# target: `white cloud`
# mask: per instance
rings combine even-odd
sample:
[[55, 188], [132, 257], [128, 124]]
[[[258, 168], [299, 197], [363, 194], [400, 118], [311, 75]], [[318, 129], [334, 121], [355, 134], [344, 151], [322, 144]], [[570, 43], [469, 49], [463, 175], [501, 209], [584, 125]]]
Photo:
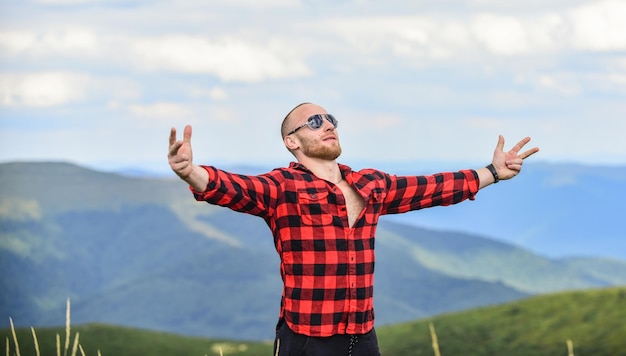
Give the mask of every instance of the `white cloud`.
[[61, 6], [74, 5], [111, 5], [122, 4], [129, 5], [129, 3], [134, 3], [138, 1], [130, 0], [36, 0], [35, 2], [39, 4], [50, 5], [57, 5]]
[[214, 75], [226, 82], [257, 82], [265, 80], [304, 77], [311, 75], [312, 71], [306, 63], [305, 58], [294, 51], [290, 46], [275, 40], [260, 42], [253, 38], [240, 38], [230, 35], [226, 35], [212, 39], [196, 35], [175, 34], [158, 37], [151, 37], [131, 35], [116, 35], [98, 36], [94, 31], [84, 28], [73, 27], [39, 31], [10, 31], [0, 32], [0, 47], [6, 54], [16, 58], [46, 58], [89, 59], [123, 68], [132, 65], [140, 71], [166, 71], [197, 74], [207, 74]]
[[37, 33], [30, 31], [4, 31], [0, 33], [0, 47], [5, 54], [11, 53], [13, 55], [22, 53], [22, 52], [31, 50], [33, 46], [37, 41]]
[[[293, 103], [314, 100], [337, 112], [346, 155], [363, 158], [450, 159], [483, 157], [493, 149], [498, 132], [512, 140], [527, 133], [543, 141], [541, 157], [562, 157], [577, 151], [575, 159], [603, 155], [626, 159], [618, 126], [583, 124], [600, 118], [622, 120], [626, 90], [626, 27], [626, 5], [623, 1], [579, 0], [530, 0], [523, 2], [504, 2], [500, 0], [462, 0], [457, 3], [395, 0], [384, 4], [369, 0], [312, 2], [299, 0], [212, 0], [164, 1], [130, 0], [131, 6], [121, 0], [43, 0], [8, 3], [0, 35], [0, 103], [16, 120], [3, 120], [3, 130], [25, 136], [28, 124], [43, 131], [39, 119], [54, 120], [55, 128], [80, 129], [98, 134], [82, 141], [74, 137], [58, 141], [60, 131], [31, 138], [33, 144], [19, 154], [33, 158], [53, 153], [57, 157], [81, 154], [84, 160], [123, 156], [107, 146], [122, 128], [128, 129], [125, 153], [133, 149], [136, 128], [141, 128], [143, 154], [136, 152], [126, 160], [145, 159], [158, 150], [170, 126], [189, 123], [209, 137], [196, 143], [209, 156], [240, 160], [288, 156], [277, 139], [278, 152], [271, 148], [278, 131], [264, 120], [280, 120]], [[57, 110], [21, 110], [25, 107], [61, 107]], [[570, 142], [579, 142], [577, 135], [585, 135], [586, 143], [573, 148]], [[143, 147], [146, 140], [155, 140], [154, 149]], [[270, 144], [259, 145], [258, 138], [267, 136]]]
[[555, 91], [568, 96], [578, 94], [580, 90], [575, 83], [567, 83], [568, 78], [559, 77], [551, 75], [542, 75], [538, 77], [538, 85], [542, 88], [549, 90]]
[[17, 74], [9, 73], [3, 73], [0, 77], [0, 103], [4, 106], [23, 106], [46, 107], [62, 105], [81, 100], [85, 94], [85, 90], [89, 82], [89, 77], [85, 75], [68, 72], [42, 72], [40, 73]]
[[167, 102], [163, 101], [149, 104], [132, 104], [125, 107], [121, 107], [115, 108], [129, 112], [132, 116], [132, 124], [137, 127], [142, 128], [162, 129], [170, 127], [173, 125], [184, 125], [189, 124], [196, 125], [229, 124], [237, 125], [240, 121], [240, 114], [236, 111], [224, 106], [210, 105], [193, 103]]
[[476, 17], [471, 25], [471, 29], [475, 39], [493, 53], [501, 55], [515, 55], [527, 52], [531, 49], [527, 33], [521, 21], [513, 17], [497, 15], [488, 15], [487, 14]]
[[278, 7], [293, 8], [297, 7], [301, 5], [301, 0], [266, 0], [262, 1], [254, 0], [213, 0], [214, 5], [218, 4], [224, 6], [224, 5], [229, 6], [240, 8], [248, 9], [253, 8], [253, 9], [262, 8], [266, 9], [269, 7]]
[[208, 94], [208, 95], [211, 99], [218, 100], [226, 100], [228, 99], [228, 95], [226, 91], [222, 88], [218, 87], [211, 89]]
[[[537, 72], [527, 76], [518, 75], [514, 82], [520, 84], [529, 85], [535, 88], [540, 92], [549, 92], [556, 93], [564, 97], [578, 97], [582, 95], [586, 92], [601, 93], [626, 94], [626, 70], [621, 70], [616, 66], [613, 70], [593, 72], [571, 71], [554, 70], [543, 72]], [[606, 68], [611, 68], [608, 64]]]
[[289, 50], [279, 45], [252, 43], [243, 39], [224, 37], [217, 40], [210, 40], [201, 36], [179, 35], [170, 35], [166, 37], [133, 39], [130, 45], [130, 55], [135, 65], [139, 68], [153, 70], [167, 70], [187, 73], [214, 74], [224, 81], [256, 82], [269, 79], [309, 76], [311, 72], [303, 59], [290, 54]]
[[391, 114], [379, 113], [375, 113], [359, 110], [350, 110], [349, 112], [345, 112], [341, 117], [336, 117], [339, 121], [339, 126], [340, 130], [344, 127], [348, 128], [349, 134], [355, 134], [368, 133], [378, 135], [386, 130], [394, 130], [401, 129], [404, 119], [400, 116]]
[[576, 8], [569, 12], [567, 16], [571, 22], [572, 33], [573, 37], [573, 44], [578, 48], [584, 50], [609, 51], [622, 50], [626, 50], [626, 6], [626, 2], [622, 1], [603, 1], [592, 3]]
[[437, 13], [431, 16], [413, 15], [354, 17], [332, 18], [327, 20], [311, 22], [304, 26], [309, 31], [338, 36], [353, 50], [366, 55], [386, 55], [391, 50], [397, 57], [427, 60], [433, 63], [441, 59], [457, 61], [471, 60], [485, 55], [498, 57], [551, 55], [564, 54], [571, 50], [594, 51], [610, 51], [626, 49], [626, 2], [612, 1], [603, 1], [572, 7], [561, 12], [539, 11], [528, 13], [477, 12], [458, 17]]
[[566, 30], [568, 25], [561, 14], [547, 12], [526, 16], [520, 16], [503, 14], [485, 13], [473, 16], [468, 23], [468, 30], [476, 43], [483, 49], [492, 55], [509, 57], [514, 56], [536, 55], [557, 53], [567, 49], [568, 40]]
[[193, 114], [193, 111], [186, 105], [175, 103], [170, 103], [162, 102], [149, 105], [130, 105], [128, 108], [131, 113], [137, 116], [150, 119], [171, 120], [174, 118], [187, 117]]
[[210, 89], [198, 88], [194, 88], [190, 90], [190, 95], [194, 98], [208, 98], [214, 100], [220, 101], [227, 100], [229, 96], [225, 88], [221, 87], [215, 87]]
[[482, 117], [480, 118], [470, 118], [464, 119], [463, 125], [466, 125], [467, 127], [480, 129], [501, 130], [506, 126], [501, 118], [486, 118]]
[[615, 84], [625, 90], [624, 85], [626, 85], [626, 74], [609, 74], [607, 77], [607, 81], [612, 84]]
[[[314, 74], [314, 64], [330, 60], [338, 69], [348, 63], [360, 65], [382, 65], [389, 60], [389, 54], [410, 64], [433, 64], [443, 60], [458, 62], [487, 60], [491, 57], [563, 55], [572, 50], [593, 51], [612, 51], [626, 49], [626, 20], [626, 3], [618, 1], [603, 1], [590, 3], [559, 12], [537, 11], [531, 13], [471, 12], [462, 17], [439, 12], [431, 15], [353, 16], [301, 19], [289, 26], [290, 18], [282, 19], [286, 23], [277, 29], [292, 28], [281, 32], [266, 26], [261, 29], [239, 24], [239, 28], [224, 27], [210, 31], [211, 35], [198, 35], [198, 31], [165, 34], [161, 36], [131, 32], [122, 33], [117, 28], [104, 32], [85, 24], [56, 25], [30, 30], [0, 32], [0, 48], [7, 54], [18, 57], [56, 57], [95, 60], [124, 69], [130, 65], [139, 70], [162, 71], [214, 75], [225, 82], [258, 82], [268, 80], [309, 77]], [[287, 8], [298, 6], [298, 1], [276, 0], [270, 6]], [[248, 0], [230, 6], [249, 6]]]
[[55, 30], [36, 31], [30, 30], [22, 30], [6, 31], [0, 32], [0, 46], [7, 55], [18, 56], [22, 55], [28, 57], [40, 56], [44, 57], [57, 56], [62, 55], [72, 57], [78, 57], [89, 55], [99, 54], [101, 50], [98, 47], [100, 41], [95, 32], [84, 27], [73, 26]]
[[0, 73], [0, 105], [10, 107], [50, 107], [67, 105], [88, 100], [95, 102], [108, 102], [113, 106], [136, 99], [141, 96], [141, 91], [137, 84], [129, 79], [121, 77], [96, 77], [83, 73], [63, 71], [47, 71], [43, 72], [21, 73]]

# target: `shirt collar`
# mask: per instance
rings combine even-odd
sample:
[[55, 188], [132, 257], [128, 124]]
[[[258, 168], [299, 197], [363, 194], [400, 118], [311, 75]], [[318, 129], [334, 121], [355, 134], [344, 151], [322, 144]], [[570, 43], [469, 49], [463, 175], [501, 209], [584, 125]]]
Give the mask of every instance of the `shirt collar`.
[[[304, 171], [308, 173], [312, 173], [307, 167], [302, 164], [298, 162], [291, 162], [288, 168]], [[341, 164], [338, 163], [339, 168], [342, 173], [342, 176], [345, 178], [349, 176], [352, 172], [352, 170], [349, 166]]]

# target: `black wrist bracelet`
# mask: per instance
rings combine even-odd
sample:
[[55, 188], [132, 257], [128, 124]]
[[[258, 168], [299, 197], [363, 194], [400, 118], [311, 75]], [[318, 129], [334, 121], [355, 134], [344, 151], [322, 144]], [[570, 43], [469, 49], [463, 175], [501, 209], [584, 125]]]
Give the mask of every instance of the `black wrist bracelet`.
[[499, 182], [500, 179], [499, 178], [497, 171], [492, 163], [485, 167], [490, 171], [494, 178], [494, 184]]

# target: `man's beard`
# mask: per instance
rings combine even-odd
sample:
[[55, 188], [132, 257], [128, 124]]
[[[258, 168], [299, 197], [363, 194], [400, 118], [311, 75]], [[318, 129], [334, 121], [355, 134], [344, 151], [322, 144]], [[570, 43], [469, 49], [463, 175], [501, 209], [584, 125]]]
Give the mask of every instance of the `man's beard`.
[[330, 146], [322, 145], [317, 141], [306, 141], [303, 145], [303, 153], [308, 157], [321, 159], [328, 160], [334, 160], [338, 158], [341, 154], [342, 150], [340, 145], [337, 140], [336, 145]]

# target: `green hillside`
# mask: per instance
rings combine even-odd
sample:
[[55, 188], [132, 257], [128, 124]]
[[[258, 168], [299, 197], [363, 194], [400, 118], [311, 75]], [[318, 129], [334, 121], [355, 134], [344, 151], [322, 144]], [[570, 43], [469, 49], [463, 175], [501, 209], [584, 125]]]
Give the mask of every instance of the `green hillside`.
[[[567, 355], [567, 340], [572, 340], [574, 355], [626, 355], [626, 287], [572, 292], [541, 296], [503, 305], [482, 308], [391, 326], [377, 328], [382, 355], [434, 355], [429, 327], [430, 322], [434, 325], [441, 355], [534, 355]], [[271, 355], [272, 346], [270, 342], [245, 342], [209, 339], [96, 324], [90, 324], [72, 328], [72, 343], [76, 331], [80, 334], [79, 341], [87, 355], [96, 355], [98, 350], [104, 355], [126, 356], [141, 355], [218, 355], [221, 349], [224, 355]], [[36, 329], [42, 355], [55, 355], [56, 333], [64, 340], [65, 328]], [[17, 334], [23, 356], [35, 355], [32, 335], [30, 329], [20, 329]], [[12, 339], [9, 329], [0, 330], [0, 337]], [[11, 340], [11, 350], [15, 348]]]
[[[101, 324], [87, 324], [71, 328], [70, 352], [73, 346], [75, 334], [79, 333], [79, 342], [87, 356], [96, 356], [99, 350], [102, 356], [142, 356], [149, 355], [170, 356], [187, 355], [192, 356], [219, 355], [221, 351], [225, 355], [271, 355], [273, 346], [271, 342], [249, 342], [207, 339], [198, 337], [188, 337], [175, 334], [113, 326]], [[65, 327], [45, 328], [35, 330], [42, 355], [56, 355], [56, 334], [60, 335], [62, 349], [64, 347], [65, 337]], [[22, 356], [36, 356], [32, 333], [30, 329], [18, 329], [16, 333]], [[0, 335], [3, 340], [7, 337], [13, 340], [10, 330], [2, 329]], [[11, 343], [12, 356], [15, 349], [13, 341]]]
[[465, 312], [442, 315], [429, 319], [387, 327], [377, 328], [381, 349], [385, 355], [433, 355], [429, 324], [433, 323], [436, 332], [441, 355], [505, 355], [509, 356], [522, 355], [567, 355], [567, 339], [572, 341], [575, 355], [613, 356], [626, 354], [626, 287], [546, 295], [508, 304], [470, 310]]
[[96, 171], [69, 163], [57, 162], [42, 162], [26, 163], [16, 162], [0, 164], [0, 191], [3, 201], [0, 205], [3, 212], [13, 211], [14, 214], [21, 212], [20, 217], [43, 217], [69, 211], [103, 210], [116, 209], [131, 204], [171, 204], [172, 200], [181, 195], [187, 193], [185, 184], [173, 184], [172, 179], [155, 179], [131, 178], [112, 173]]

